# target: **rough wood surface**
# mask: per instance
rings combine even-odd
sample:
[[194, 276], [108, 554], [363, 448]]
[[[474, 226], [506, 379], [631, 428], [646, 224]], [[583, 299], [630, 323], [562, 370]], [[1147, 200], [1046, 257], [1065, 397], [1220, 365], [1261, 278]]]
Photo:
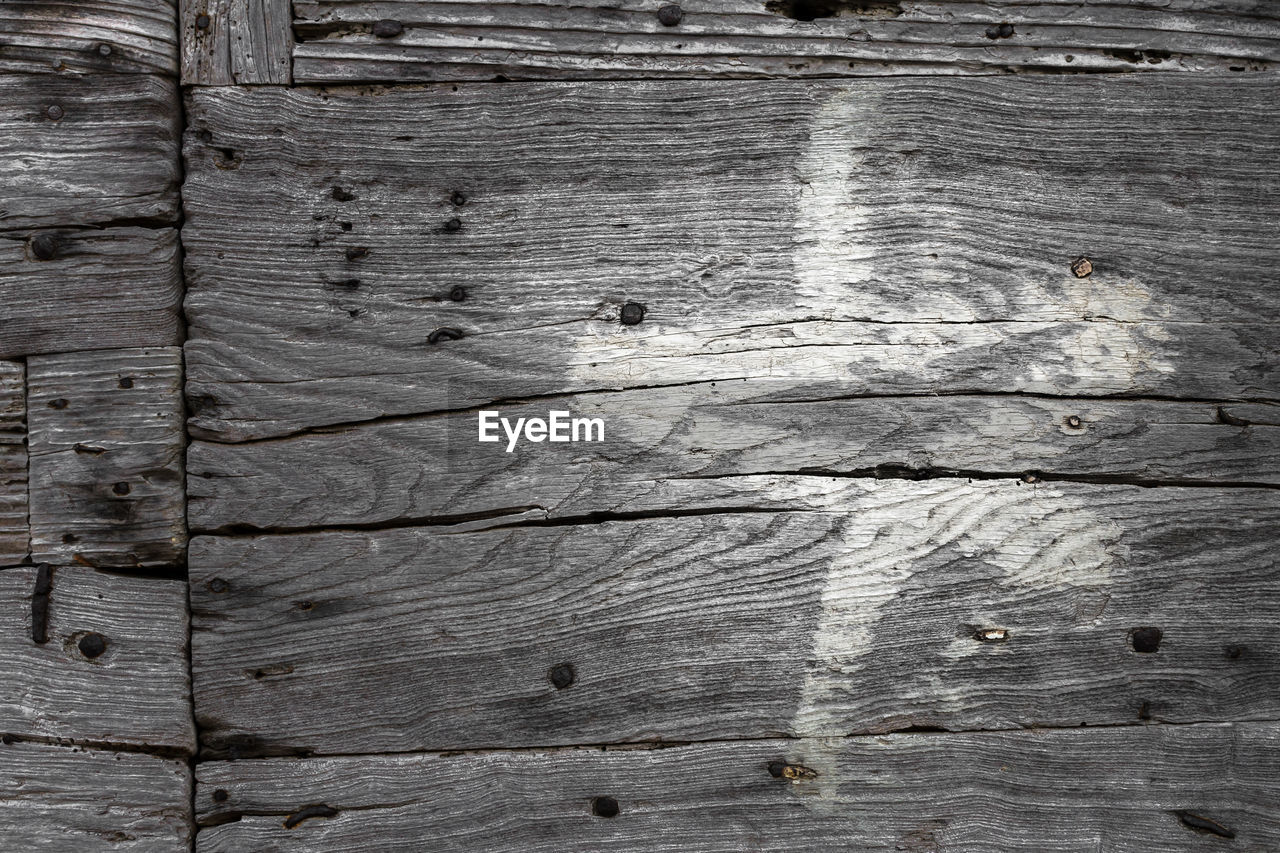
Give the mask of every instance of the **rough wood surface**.
[[142, 754], [85, 750], [41, 744], [7, 743], [0, 747], [0, 835], [7, 851], [50, 851], [163, 853], [189, 851], [193, 833], [188, 800], [192, 786], [190, 770], [184, 762]]
[[286, 84], [292, 82], [291, 73], [293, 44], [292, 17], [289, 0], [209, 0], [184, 3], [182, 26], [182, 82], [187, 85]]
[[[126, 227], [101, 229], [46, 229], [34, 232], [0, 232], [0, 299], [4, 303], [5, 319], [0, 326], [0, 357], [118, 347], [175, 345], [181, 343], [183, 328], [181, 314], [182, 284], [177, 231], [171, 228], [156, 229]], [[46, 260], [35, 253], [53, 245], [53, 257]]]
[[23, 567], [0, 570], [0, 734], [92, 745], [122, 746], [182, 754], [192, 751], [194, 736], [188, 701], [189, 681], [186, 656], [188, 622], [182, 581], [109, 575], [81, 567]]
[[[1280, 846], [1279, 786], [1273, 767], [1280, 758], [1280, 733], [1274, 723], [1037, 732], [899, 735], [890, 737], [699, 744], [659, 750], [519, 752], [222, 762], [197, 767], [198, 852], [257, 850], [304, 851], [482, 851], [486, 853], [558, 853], [569, 851], [695, 850], [700, 851], [880, 850], [893, 851], [991, 850], [1047, 852], [1265, 850]], [[605, 796], [617, 803], [614, 818], [595, 816]]]
[[[202, 744], [210, 755], [329, 753], [880, 732], [927, 725], [957, 729], [1278, 718], [1276, 679], [1279, 568], [1271, 552], [1280, 529], [1280, 492], [1263, 489], [1185, 489], [937, 480], [926, 482], [747, 477], [665, 485], [620, 510], [666, 517], [593, 517], [488, 530], [437, 527], [235, 538], [195, 537], [190, 548], [194, 696]], [[1143, 647], [1141, 627], [1164, 631], [1158, 650]]]
[[0, 74], [0, 89], [6, 94], [0, 105], [0, 162], [8, 164], [4, 197], [0, 201], [0, 230], [131, 223], [131, 219], [170, 223], [176, 221], [181, 165], [177, 156], [179, 114], [175, 81], [148, 75], [84, 75]]
[[681, 16], [658, 12], [670, 4], [640, 0], [585, 0], [571, 4], [524, 0], [496, 4], [466, 0], [300, 0], [294, 3], [298, 40], [294, 72], [299, 81], [566, 79], [658, 77], [823, 77], [880, 74], [958, 74], [1027, 71], [1272, 70], [1280, 58], [1280, 18], [1274, 5], [1256, 0], [1183, 0], [1162, 3], [1041, 1], [1012, 4], [952, 0], [825, 2], [798, 0], [688, 0], [679, 4]]
[[27, 463], [25, 409], [25, 368], [22, 363], [0, 360], [0, 566], [23, 562], [29, 552]]
[[194, 442], [188, 452], [188, 518], [193, 530], [287, 529], [439, 519], [518, 507], [537, 508], [547, 517], [580, 515], [623, 506], [662, 479], [795, 472], [928, 476], [942, 472], [1014, 476], [1030, 472], [1041, 478], [1099, 478], [1143, 482], [1280, 483], [1280, 406], [1006, 396], [889, 397], [811, 402], [753, 402], [753, 382], [569, 396], [496, 408], [508, 419], [546, 417], [550, 409], [604, 421], [605, 442], [520, 444], [508, 454], [505, 438], [496, 445], [477, 442], [477, 412], [382, 421], [287, 438], [237, 444]]
[[11, 0], [0, 5], [0, 71], [34, 72], [47, 74], [68, 72], [93, 76], [122, 72], [177, 76], [178, 54], [176, 32], [176, 0], [62, 0], [58, 2], [32, 2], [28, 0]]
[[[360, 91], [211, 89], [192, 92], [186, 148], [187, 353], [193, 433], [226, 441], [280, 435], [320, 425], [470, 406], [508, 397], [749, 377], [847, 394], [1030, 393], [1057, 395], [1147, 395], [1214, 400], [1275, 399], [1280, 388], [1280, 337], [1267, 319], [1280, 308], [1272, 281], [1279, 232], [1273, 149], [1280, 111], [1271, 79], [1191, 75], [1131, 75], [1078, 78], [921, 78], [832, 83], [524, 84]], [[621, 305], [644, 305], [643, 323], [619, 325]], [[1078, 255], [1092, 259], [1093, 274], [1078, 278], [1070, 269]]]
[[182, 563], [186, 543], [183, 476], [182, 356], [179, 347], [148, 349], [128, 349], [36, 356], [28, 360], [30, 485], [32, 557], [37, 561], [95, 566], [132, 567], [170, 566]]

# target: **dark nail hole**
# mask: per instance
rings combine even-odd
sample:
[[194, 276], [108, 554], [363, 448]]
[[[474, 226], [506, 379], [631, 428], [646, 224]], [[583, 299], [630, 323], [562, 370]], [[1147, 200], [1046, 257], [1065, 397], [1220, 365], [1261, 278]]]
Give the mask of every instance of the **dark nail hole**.
[[62, 535], [61, 540], [63, 544], [70, 544], [74, 543], [78, 541], [78, 536], [72, 533], [66, 533]]
[[593, 798], [592, 803], [592, 813], [596, 816], [604, 818], [615, 818], [619, 813], [620, 809], [616, 799], [606, 796]]
[[105, 652], [107, 646], [107, 642], [105, 637], [97, 633], [91, 632], [84, 635], [78, 642], [78, 648], [81, 654], [90, 659], [97, 658]]
[[659, 22], [664, 26], [671, 27], [678, 25], [681, 21], [683, 16], [683, 12], [680, 6], [673, 4], [663, 5], [659, 10], [657, 14]]
[[219, 788], [214, 790], [212, 793], [212, 797], [213, 801], [221, 803], [227, 801], [229, 796], [228, 792], [224, 789]]
[[118, 482], [113, 485], [112, 490], [116, 495], [123, 496], [127, 495], [131, 492], [131, 488], [129, 484], [125, 482]]
[[44, 261], [52, 260], [57, 256], [59, 245], [58, 239], [53, 234], [43, 233], [33, 237], [30, 244], [32, 253], [36, 259]]
[[548, 678], [557, 690], [564, 690], [576, 682], [576, 670], [573, 664], [569, 663], [561, 663], [550, 668], [548, 672]]
[[372, 29], [373, 35], [378, 38], [393, 38], [402, 34], [404, 29], [403, 25], [400, 21], [392, 19], [383, 19], [374, 23]]
[[344, 232], [350, 232], [352, 229], [352, 223], [347, 221], [343, 221], [339, 223], [340, 229]]
[[622, 306], [620, 318], [623, 325], [635, 325], [640, 323], [644, 318], [646, 309], [643, 305], [633, 302], [628, 302]]
[[299, 610], [306, 611], [311, 611], [314, 607], [314, 603], [310, 601], [299, 601], [296, 606]]
[[355, 247], [346, 249], [345, 256], [348, 262], [360, 260], [366, 257], [370, 254], [370, 250], [366, 247]]
[[768, 764], [768, 772], [775, 778], [781, 778], [787, 766], [785, 762], [779, 761], [775, 761]]
[[226, 580], [216, 577], [208, 581], [206, 584], [208, 590], [216, 594], [225, 593], [229, 588], [229, 584]]
[[354, 200], [356, 197], [353, 193], [339, 186], [334, 186], [332, 189], [332, 196], [336, 201], [345, 202]]
[[134, 387], [134, 380], [130, 377], [121, 377], [118, 382], [118, 387], [122, 389], [130, 389]]
[[1246, 647], [1241, 645], [1228, 645], [1225, 650], [1225, 656], [1229, 659], [1236, 660], [1242, 657], [1246, 651]]
[[451, 194], [450, 201], [455, 206], [462, 206], [466, 203], [467, 199], [466, 195], [460, 191], [455, 191]]
[[458, 232], [462, 227], [462, 222], [456, 217], [454, 217], [445, 222], [443, 226], [444, 230], [448, 232]]
[[1162, 630], [1157, 627], [1137, 627], [1130, 632], [1130, 640], [1133, 650], [1139, 653], [1148, 654], [1157, 652], [1162, 639]]
[[58, 398], [51, 400], [47, 403], [48, 407], [57, 410], [65, 409], [69, 404], [67, 400], [62, 398]]
[[461, 286], [454, 286], [449, 293], [449, 297], [452, 301], [459, 302], [464, 301], [466, 297], [466, 290]]

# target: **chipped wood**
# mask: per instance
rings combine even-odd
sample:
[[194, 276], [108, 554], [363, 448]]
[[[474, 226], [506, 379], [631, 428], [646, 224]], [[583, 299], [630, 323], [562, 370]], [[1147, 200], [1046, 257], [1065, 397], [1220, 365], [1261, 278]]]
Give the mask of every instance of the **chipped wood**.
[[28, 359], [31, 544], [34, 560], [105, 567], [159, 567], [181, 565], [186, 542], [183, 479], [182, 351], [171, 348], [112, 350], [37, 356]]

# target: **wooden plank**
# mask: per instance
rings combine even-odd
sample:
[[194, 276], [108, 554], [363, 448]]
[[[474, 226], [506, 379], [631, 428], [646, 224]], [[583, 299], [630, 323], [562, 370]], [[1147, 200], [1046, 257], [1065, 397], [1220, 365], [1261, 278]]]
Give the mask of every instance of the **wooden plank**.
[[189, 754], [195, 741], [188, 701], [189, 681], [186, 659], [188, 620], [183, 582], [109, 575], [81, 567], [22, 566], [0, 570], [0, 730], [4, 735], [89, 745], [124, 746], [168, 753]]
[[[250, 850], [456, 850], [522, 853], [675, 849], [706, 851], [811, 850], [1190, 851], [1222, 849], [1265, 850], [1280, 845], [1277, 781], [1272, 769], [1280, 757], [1278, 727], [1272, 723], [1035, 732], [897, 735], [890, 737], [699, 744], [658, 750], [587, 750], [214, 762], [197, 767], [198, 850], [202, 853]], [[814, 776], [774, 777], [786, 767], [812, 769]]]
[[10, 163], [5, 196], [0, 205], [0, 230], [111, 224], [136, 224], [135, 220], [175, 223], [181, 170], [177, 157], [179, 114], [175, 81], [149, 75], [103, 74], [86, 75], [2, 74], [0, 88], [7, 94], [0, 106], [0, 162]]
[[6, 320], [0, 328], [0, 356], [7, 356], [135, 346], [159, 346], [181, 344], [183, 329], [181, 314], [182, 285], [177, 230], [124, 227], [99, 230], [53, 229], [29, 233], [0, 231], [0, 298], [5, 304]]
[[178, 69], [176, 26], [176, 1], [150, 2], [143, 0], [63, 0], [59, 2], [8, 2], [0, 6], [0, 72], [68, 73], [96, 76], [113, 73], [146, 73], [176, 76]]
[[28, 517], [27, 452], [25, 440], [25, 368], [22, 363], [0, 360], [0, 565], [19, 563], [25, 561], [29, 551]]
[[299, 43], [295, 51], [296, 77], [303, 82], [430, 80], [670, 78], [823, 77], [881, 74], [964, 74], [1026, 71], [1271, 70], [1280, 58], [1280, 22], [1271, 6], [1251, 0], [1183, 0], [1153, 4], [1051, 0], [1010, 5], [969, 0], [890, 0], [886, 2], [805, 2], [801, 0], [688, 0], [677, 5], [639, 0], [588, 0], [571, 4], [524, 0], [498, 4], [461, 0], [301, 0], [294, 5]]
[[38, 356], [28, 359], [31, 543], [34, 560], [95, 566], [138, 567], [181, 565], [186, 545], [183, 480], [182, 354], [178, 347], [150, 349], [126, 349]]
[[1271, 553], [1280, 528], [1280, 492], [1260, 489], [1179, 489], [939, 480], [924, 482], [748, 477], [662, 484], [649, 498], [618, 508], [624, 513], [486, 530], [440, 527], [248, 537], [195, 537], [190, 552], [194, 697], [202, 747], [212, 756], [315, 754], [884, 732], [919, 726], [976, 729], [1277, 718], [1280, 693], [1259, 687], [1276, 680], [1279, 569]]
[[[193, 91], [186, 154], [187, 352], [194, 433], [224, 441], [276, 436], [320, 425], [478, 405], [508, 397], [746, 378], [814, 386], [809, 396], [1013, 392], [1076, 396], [1146, 395], [1217, 400], [1276, 399], [1280, 367], [1274, 324], [1259, 321], [1280, 309], [1271, 280], [1280, 230], [1271, 141], [1280, 122], [1276, 83], [1260, 78], [1132, 75], [1063, 79], [929, 78], [830, 83], [718, 82], [464, 86], [362, 93], [299, 89]], [[618, 323], [628, 301], [646, 309], [638, 326]], [[1072, 274], [1078, 256], [1092, 259], [1090, 276]], [[290, 146], [275, 141], [279, 127], [292, 127]]]
[[290, 0], [210, 0], [183, 4], [182, 39], [182, 81], [184, 85], [291, 84], [293, 38]]
[[535, 507], [551, 519], [613, 509], [647, 493], [662, 479], [810, 471], [842, 475], [928, 476], [942, 472], [1014, 476], [1033, 471], [1039, 478], [1106, 478], [1150, 483], [1188, 482], [1280, 484], [1280, 406], [1005, 396], [887, 397], [809, 402], [755, 402], [753, 384], [742, 382], [571, 396], [494, 408], [509, 420], [547, 417], [551, 409], [603, 422], [604, 441], [596, 443], [518, 443], [510, 453], [506, 437], [496, 444], [477, 442], [477, 412], [382, 421], [294, 437], [239, 444], [196, 442], [188, 449], [188, 520], [194, 530], [286, 529], [440, 520], [516, 507]]
[[74, 749], [50, 745], [6, 742], [0, 749], [0, 785], [6, 793], [0, 800], [0, 834], [10, 850], [91, 851], [135, 851], [148, 853], [189, 851], [193, 834], [188, 799], [192, 787], [190, 770], [184, 762], [143, 754]]

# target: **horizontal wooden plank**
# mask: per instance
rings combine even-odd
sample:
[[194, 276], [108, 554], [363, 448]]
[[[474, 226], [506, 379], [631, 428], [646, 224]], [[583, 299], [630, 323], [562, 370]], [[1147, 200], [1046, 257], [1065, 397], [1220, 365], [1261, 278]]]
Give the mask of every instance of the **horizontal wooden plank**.
[[296, 79], [306, 82], [399, 80], [596, 79], [651, 77], [819, 77], [913, 73], [962, 74], [1022, 71], [1269, 70], [1280, 60], [1280, 19], [1266, 3], [1201, 0], [1139, 4], [1114, 0], [1083, 5], [1055, 0], [1009, 4], [951, 0], [889, 0], [885, 2], [813, 2], [809, 0], [686, 0], [677, 5], [636, 0], [587, 0], [571, 4], [524, 0], [496, 4], [463, 0], [302, 0], [294, 3], [299, 44], [295, 50]]
[[28, 515], [27, 454], [25, 428], [25, 365], [19, 362], [0, 360], [0, 565], [13, 564], [25, 561], [29, 550]]
[[292, 82], [291, 72], [293, 43], [292, 16], [289, 0], [209, 0], [209, 2], [184, 4], [182, 27], [182, 82], [186, 85], [285, 84]]
[[478, 442], [478, 412], [377, 422], [288, 438], [238, 444], [195, 442], [188, 451], [188, 508], [192, 529], [298, 528], [442, 519], [515, 507], [537, 508], [546, 518], [581, 515], [625, 505], [663, 479], [813, 471], [844, 475], [873, 473], [927, 476], [936, 471], [1079, 478], [1102, 477], [1150, 482], [1280, 483], [1280, 406], [1004, 396], [887, 397], [809, 402], [754, 402], [755, 384], [742, 382], [573, 396], [492, 408], [509, 420], [549, 417], [549, 411], [603, 422], [604, 442], [546, 443]]
[[1266, 318], [1280, 308], [1271, 280], [1280, 232], [1271, 142], [1280, 114], [1271, 79], [1132, 75], [1079, 78], [897, 79], [836, 83], [528, 84], [360, 91], [211, 89], [192, 92], [186, 151], [187, 350], [193, 433], [226, 441], [278, 435], [320, 425], [470, 406], [509, 397], [749, 377], [825, 387], [824, 395], [1022, 392], [1056, 395], [1149, 395], [1233, 400], [1275, 399], [1280, 383], [1280, 341]]
[[0, 749], [0, 785], [6, 793], [0, 800], [0, 834], [9, 850], [166, 852], [189, 851], [193, 833], [188, 800], [192, 788], [190, 771], [185, 762], [141, 754], [72, 749], [65, 746], [6, 742]]
[[0, 72], [70, 73], [97, 76], [113, 73], [148, 73], [176, 76], [178, 65], [176, 0], [62, 0], [58, 2], [28, 2], [24, 0], [0, 5]]
[[147, 349], [128, 349], [36, 356], [28, 360], [31, 543], [36, 561], [114, 567], [172, 566], [182, 563], [186, 544], [183, 457], [182, 354], [178, 347]]
[[706, 851], [855, 849], [860, 850], [1140, 851], [1263, 850], [1280, 845], [1279, 785], [1271, 768], [1280, 757], [1280, 733], [1274, 723], [1037, 732], [902, 735], [887, 737], [702, 744], [657, 750], [586, 750], [213, 762], [197, 767], [198, 850], [202, 853], [249, 850], [453, 850], [524, 853], [676, 849]]
[[179, 114], [175, 81], [148, 75], [93, 74], [89, 75], [1, 74], [0, 87], [7, 94], [0, 106], [0, 161], [10, 163], [5, 197], [0, 203], [0, 230], [111, 224], [143, 219], [170, 223], [176, 221], [181, 166], [177, 155]]
[[620, 508], [665, 516], [476, 530], [464, 526], [193, 539], [190, 553], [194, 697], [202, 745], [213, 756], [343, 753], [796, 735], [830, 736], [928, 726], [969, 729], [1278, 718], [1280, 711], [1274, 682], [1279, 569], [1271, 553], [1280, 527], [1280, 492], [1258, 489], [1177, 489], [940, 480], [926, 482], [754, 477], [666, 483], [649, 501]]
[[179, 581], [109, 575], [81, 567], [21, 567], [0, 570], [0, 733], [92, 745], [124, 746], [176, 753], [190, 753], [194, 738], [188, 698], [189, 682], [186, 659], [188, 621], [183, 584]]
[[0, 355], [7, 356], [135, 346], [160, 346], [181, 344], [183, 329], [181, 314], [182, 284], [177, 230], [126, 227], [97, 230], [68, 229], [0, 233], [0, 298], [5, 303], [6, 321], [0, 328]]

